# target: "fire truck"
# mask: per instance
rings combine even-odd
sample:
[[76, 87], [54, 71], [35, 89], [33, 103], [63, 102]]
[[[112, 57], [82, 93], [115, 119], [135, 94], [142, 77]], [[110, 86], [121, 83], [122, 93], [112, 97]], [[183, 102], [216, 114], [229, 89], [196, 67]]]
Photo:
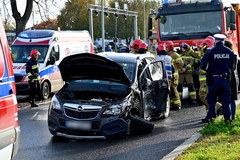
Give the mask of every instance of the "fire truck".
[[14, 76], [12, 63], [12, 59], [6, 36], [2, 22], [2, 20], [0, 20], [0, 160], [10, 160], [17, 152], [19, 144], [20, 128], [18, 124], [18, 107], [16, 95], [16, 89], [14, 80]]
[[[151, 15], [156, 15], [155, 18], [157, 21], [157, 36], [158, 44], [166, 43], [164, 42], [169, 41], [173, 41], [175, 47], [179, 47], [183, 41], [191, 46], [196, 46], [199, 41], [203, 41], [206, 37], [219, 33], [227, 35], [227, 39], [233, 43], [233, 49], [236, 54], [240, 53], [240, 45], [237, 44], [240, 40], [240, 3], [232, 3], [228, 0], [190, 0], [186, 1], [182, 0], [164, 0], [162, 4], [158, 9], [159, 10]], [[149, 24], [148, 29], [150, 30], [149, 35], [151, 35], [152, 26], [152, 17], [154, 16], [149, 16]]]

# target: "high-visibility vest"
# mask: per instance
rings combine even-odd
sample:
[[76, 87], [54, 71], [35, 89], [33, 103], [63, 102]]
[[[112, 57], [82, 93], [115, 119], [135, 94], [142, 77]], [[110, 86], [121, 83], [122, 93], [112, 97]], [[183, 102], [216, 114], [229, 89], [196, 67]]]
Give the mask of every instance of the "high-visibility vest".
[[163, 60], [165, 64], [165, 66], [168, 78], [171, 79], [172, 79], [172, 58], [170, 56], [166, 55], [157, 55], [156, 58], [159, 59]]

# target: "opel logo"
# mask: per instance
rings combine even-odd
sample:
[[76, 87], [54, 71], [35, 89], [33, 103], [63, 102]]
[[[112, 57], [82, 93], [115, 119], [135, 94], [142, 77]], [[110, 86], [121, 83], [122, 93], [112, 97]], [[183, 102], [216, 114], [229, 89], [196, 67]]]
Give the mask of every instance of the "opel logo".
[[83, 110], [82, 106], [79, 106], [78, 109], [79, 112], [82, 112]]

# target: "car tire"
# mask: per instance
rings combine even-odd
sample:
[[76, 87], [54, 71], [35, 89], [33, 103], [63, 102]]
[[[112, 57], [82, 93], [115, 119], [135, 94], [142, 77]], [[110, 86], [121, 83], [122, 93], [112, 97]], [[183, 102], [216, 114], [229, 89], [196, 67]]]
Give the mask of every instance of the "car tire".
[[169, 93], [167, 96], [166, 107], [165, 111], [163, 113], [163, 118], [165, 118], [169, 117], [170, 111], [170, 98]]
[[41, 89], [41, 93], [40, 94], [42, 95], [40, 95], [43, 100], [44, 100], [48, 99], [50, 92], [50, 88], [49, 83], [45, 81], [46, 82], [43, 82]]
[[152, 132], [154, 128], [154, 123], [148, 121], [136, 115], [132, 115], [130, 114], [129, 116], [131, 121], [130, 126], [134, 133], [137, 133], [135, 132], [140, 133], [138, 132], [148, 133]]
[[50, 129], [49, 128], [50, 133], [54, 136], [56, 136], [57, 132]]

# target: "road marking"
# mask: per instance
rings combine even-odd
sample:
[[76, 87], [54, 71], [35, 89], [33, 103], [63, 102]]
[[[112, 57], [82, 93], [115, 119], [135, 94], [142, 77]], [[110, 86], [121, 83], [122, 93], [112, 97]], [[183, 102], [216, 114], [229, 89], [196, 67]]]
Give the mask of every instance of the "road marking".
[[47, 114], [45, 115], [39, 115], [39, 112], [36, 112], [30, 119], [30, 120], [37, 121], [43, 121], [47, 120]]
[[30, 120], [34, 120], [35, 118], [36, 117], [37, 117], [38, 112], [36, 112], [30, 119]]

